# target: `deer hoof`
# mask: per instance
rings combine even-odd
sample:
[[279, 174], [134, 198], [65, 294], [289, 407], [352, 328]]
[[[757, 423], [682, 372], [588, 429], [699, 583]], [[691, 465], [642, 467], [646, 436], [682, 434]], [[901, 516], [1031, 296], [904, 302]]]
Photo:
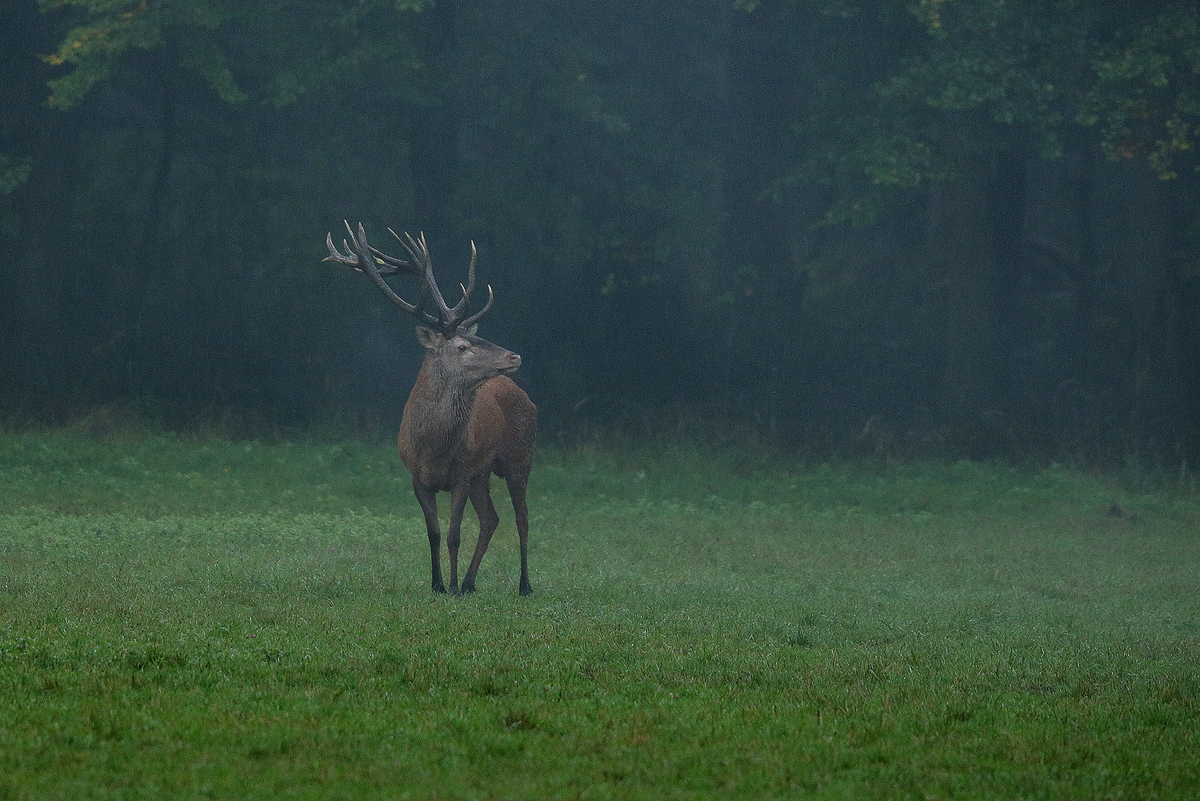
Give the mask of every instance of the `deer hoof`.
[[533, 594], [532, 588], [528, 582], [524, 582], [520, 585], [519, 592], [519, 596], [523, 597], [527, 597]]

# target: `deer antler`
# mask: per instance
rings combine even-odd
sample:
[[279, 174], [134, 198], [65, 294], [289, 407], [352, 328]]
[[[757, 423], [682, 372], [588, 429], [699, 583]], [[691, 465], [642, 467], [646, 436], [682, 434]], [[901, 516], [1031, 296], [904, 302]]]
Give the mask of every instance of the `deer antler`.
[[[370, 245], [369, 250], [372, 255], [382, 266], [377, 266], [378, 272], [382, 275], [391, 275], [403, 269], [407, 272], [414, 272], [406, 261], [385, 254]], [[332, 240], [331, 234], [327, 234], [327, 245], [330, 255], [322, 261], [334, 261], [351, 266], [356, 270], [362, 272], [357, 254], [344, 238], [343, 246], [346, 250], [345, 254], [338, 251]], [[356, 239], [354, 233], [350, 230], [348, 222], [344, 221], [352, 239]]]
[[411, 257], [416, 270], [422, 274], [423, 288], [436, 303], [444, 323], [443, 332], [448, 333], [458, 329], [466, 330], [481, 318], [490, 307], [494, 299], [494, 294], [489, 284], [489, 298], [483, 309], [465, 320], [461, 319], [463, 314], [470, 304], [470, 294], [474, 287], [475, 275], [476, 249], [473, 242], [471, 243], [472, 255], [468, 272], [467, 286], [459, 285], [462, 296], [453, 308], [449, 307], [436, 283], [425, 237], [422, 232], [416, 240], [406, 232], [404, 241], [392, 231]]
[[[343, 239], [344, 253], [340, 252], [333, 243], [331, 233], [327, 234], [327, 247], [330, 253], [323, 261], [332, 261], [349, 266], [367, 274], [387, 298], [406, 313], [416, 316], [421, 323], [439, 328], [443, 323], [418, 305], [403, 300], [384, 280], [383, 275], [396, 273], [402, 269], [407, 272], [416, 274], [418, 269], [406, 261], [382, 254], [369, 246], [363, 225], [359, 222], [357, 234], [351, 229], [348, 221], [343, 221], [353, 243], [353, 247]], [[378, 255], [383, 263], [383, 268], [376, 261], [374, 253]]]
[[[479, 320], [490, 308], [494, 299], [492, 288], [488, 286], [489, 299], [480, 311], [463, 320], [462, 315], [470, 307], [470, 296], [475, 284], [476, 249], [472, 241], [467, 285], [459, 285], [463, 295], [453, 308], [447, 304], [436, 282], [427, 245], [423, 233], [416, 239], [405, 233], [403, 240], [393, 229], [388, 229], [407, 251], [412, 260], [399, 259], [383, 253], [368, 244], [363, 226], [360, 222], [356, 233], [346, 220], [345, 224], [353, 245], [343, 239], [344, 254], [334, 245], [331, 233], [327, 235], [328, 256], [323, 260], [344, 264], [367, 274], [389, 300], [407, 313], [416, 316], [420, 323], [448, 335], [458, 330], [467, 330]], [[420, 278], [422, 295], [432, 298], [438, 309], [437, 318], [425, 309], [423, 303], [413, 304], [401, 299], [382, 277], [403, 271]]]

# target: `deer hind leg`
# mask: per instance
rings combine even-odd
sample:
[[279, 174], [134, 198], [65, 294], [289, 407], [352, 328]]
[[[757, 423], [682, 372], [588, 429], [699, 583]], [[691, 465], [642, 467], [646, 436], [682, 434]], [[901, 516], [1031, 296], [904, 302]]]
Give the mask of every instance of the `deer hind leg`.
[[450, 584], [449, 591], [453, 594], [459, 594], [458, 577], [458, 558], [461, 535], [461, 524], [469, 490], [464, 487], [455, 486], [451, 493], [451, 508], [447, 534], [447, 544], [450, 562]]
[[527, 469], [523, 474], [515, 473], [507, 479], [507, 483], [515, 514], [515, 521], [518, 532], [520, 557], [520, 573], [519, 596], [528, 596], [532, 594], [528, 573], [527, 547], [528, 543], [528, 510], [526, 502], [526, 493], [528, 474]]
[[413, 484], [415, 494], [423, 512], [427, 529], [431, 555], [432, 590], [437, 593], [445, 593], [440, 563], [440, 529], [437, 512], [436, 495], [436, 490], [422, 485], [414, 480]]
[[461, 593], [466, 594], [474, 591], [477, 572], [499, 522], [499, 517], [490, 496], [490, 473], [486, 473], [473, 479], [470, 486], [470, 498], [479, 520], [480, 532], [472, 559], [463, 580]]

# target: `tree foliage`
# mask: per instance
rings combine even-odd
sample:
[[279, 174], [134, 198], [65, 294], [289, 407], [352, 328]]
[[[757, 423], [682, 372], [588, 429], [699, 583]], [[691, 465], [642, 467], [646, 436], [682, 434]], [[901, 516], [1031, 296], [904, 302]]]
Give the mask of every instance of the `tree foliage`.
[[16, 157], [0, 153], [0, 196], [9, 196], [28, 180], [32, 165], [28, 157]]
[[[925, 181], [956, 177], [954, 148], [987, 152], [1013, 139], [1002, 129], [1015, 128], [1044, 159], [1061, 158], [1066, 140], [1094, 129], [1093, 142], [1111, 159], [1143, 159], [1159, 178], [1176, 178], [1181, 160], [1194, 168], [1200, 106], [1200, 18], [1192, 3], [1093, 3], [1080, 0], [919, 0], [902, 4], [926, 34], [918, 38], [900, 17], [881, 17], [890, 35], [907, 42], [897, 61], [878, 65], [869, 92], [826, 95], [802, 130], [823, 124], [831, 131], [823, 137], [824, 159], [807, 162], [790, 179], [823, 182], [842, 187], [845, 197], [830, 219], [870, 221], [879, 207], [879, 188], [913, 188]], [[865, 8], [854, 6], [849, 18], [860, 19]]]
[[199, 75], [213, 92], [226, 102], [238, 103], [253, 95], [277, 105], [293, 104], [304, 92], [338, 79], [360, 76], [367, 68], [415, 68], [412, 42], [397, 21], [427, 7], [432, 0], [374, 0], [370, 2], [314, 2], [310, 0], [278, 0], [260, 3], [243, 3], [230, 0], [38, 0], [45, 12], [61, 12], [73, 22], [56, 51], [45, 58], [52, 65], [70, 67], [68, 72], [50, 81], [50, 106], [71, 109], [98, 83], [109, 79], [134, 50], [150, 51], [172, 45], [174, 67]]
[[1111, 158], [1130, 159], [1144, 155], [1155, 173], [1163, 179], [1177, 178], [1180, 162], [1189, 163], [1197, 171], [1195, 152], [1200, 133], [1200, 12], [1194, 4], [1169, 4], [1141, 24], [1120, 30], [1111, 41], [1098, 45], [1092, 63], [1094, 78], [1079, 107], [1077, 121], [1101, 128], [1103, 149]]

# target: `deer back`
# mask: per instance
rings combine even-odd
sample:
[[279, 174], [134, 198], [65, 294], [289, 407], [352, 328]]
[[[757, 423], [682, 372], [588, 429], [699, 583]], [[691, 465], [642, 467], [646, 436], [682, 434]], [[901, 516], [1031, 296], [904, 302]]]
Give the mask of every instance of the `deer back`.
[[529, 474], [532, 461], [532, 450], [536, 434], [536, 408], [526, 393], [509, 378], [503, 375], [488, 380], [479, 388], [471, 421], [471, 445], [481, 454], [493, 454], [490, 469], [504, 478]]

